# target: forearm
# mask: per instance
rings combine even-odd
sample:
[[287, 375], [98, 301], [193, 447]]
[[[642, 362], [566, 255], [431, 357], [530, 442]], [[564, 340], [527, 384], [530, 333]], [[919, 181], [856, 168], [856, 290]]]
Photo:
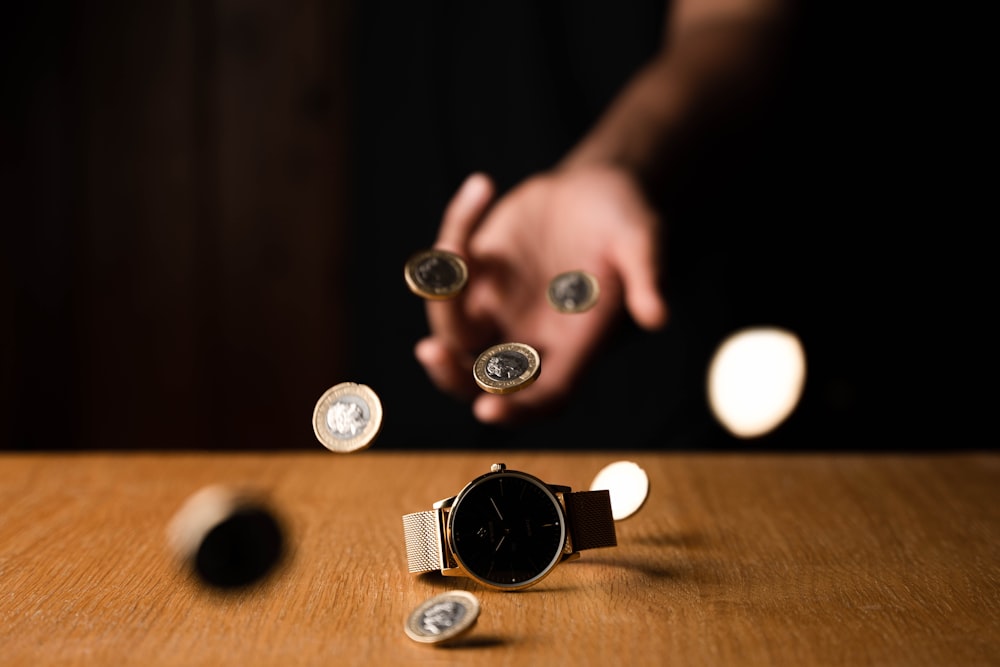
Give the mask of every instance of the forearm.
[[682, 4], [672, 18], [673, 26], [665, 35], [663, 48], [623, 89], [594, 127], [562, 162], [564, 167], [592, 164], [613, 164], [632, 171], [644, 182], [673, 166], [688, 144], [733, 116], [747, 109], [771, 72], [784, 36], [782, 5], [777, 2], [756, 3], [748, 2], [739, 7], [713, 9], [710, 2], [702, 12]]

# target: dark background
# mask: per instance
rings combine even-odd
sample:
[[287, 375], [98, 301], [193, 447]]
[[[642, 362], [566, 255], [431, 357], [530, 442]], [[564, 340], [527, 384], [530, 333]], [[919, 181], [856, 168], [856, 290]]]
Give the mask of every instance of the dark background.
[[[422, 303], [406, 290], [401, 271], [407, 255], [432, 243], [444, 205], [469, 170], [486, 169], [504, 189], [556, 160], [592, 122], [626, 76], [656, 45], [661, 7], [649, 2], [610, 14], [598, 3], [333, 3], [307, 0], [295, 2], [38, 3], [6, 10], [0, 29], [2, 56], [2, 350], [0, 358], [0, 449], [315, 449], [310, 413], [323, 390], [345, 379], [371, 385], [383, 399], [386, 419], [378, 447], [539, 447], [833, 449], [947, 449], [995, 447], [972, 426], [985, 403], [962, 384], [973, 325], [947, 282], [969, 266], [952, 256], [938, 208], [937, 147], [944, 122], [922, 94], [928, 82], [947, 83], [934, 48], [883, 17], [849, 15], [833, 3], [807, 3], [795, 10], [795, 31], [767, 104], [704, 146], [665, 196], [669, 235], [667, 288], [673, 310], [670, 328], [655, 337], [625, 325], [563, 413], [517, 431], [480, 427], [459, 404], [435, 393], [412, 358], [412, 345], [426, 332]], [[732, 442], [705, 411], [702, 382], [709, 355], [725, 334], [754, 323], [796, 330], [805, 344], [810, 372], [801, 407], [776, 433], [758, 441]]]

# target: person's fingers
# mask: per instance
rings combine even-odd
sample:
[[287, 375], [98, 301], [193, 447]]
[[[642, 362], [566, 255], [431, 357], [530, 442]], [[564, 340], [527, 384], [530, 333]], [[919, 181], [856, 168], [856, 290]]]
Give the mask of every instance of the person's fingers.
[[[481, 219], [493, 196], [494, 188], [489, 177], [481, 173], [473, 173], [466, 179], [453, 196], [445, 211], [435, 244], [436, 248], [453, 252], [467, 258], [468, 238]], [[427, 301], [426, 311], [431, 333], [442, 338], [442, 344], [452, 347], [463, 347], [468, 336], [469, 323], [462, 311], [464, 297], [437, 301]]]
[[476, 386], [470, 372], [471, 364], [451, 351], [439, 340], [432, 337], [421, 339], [414, 347], [414, 354], [433, 384], [443, 392], [458, 398], [467, 399], [475, 395]]
[[509, 420], [509, 402], [505, 396], [495, 396], [486, 394], [477, 398], [473, 404], [473, 413], [476, 419], [483, 423], [490, 424], [496, 424], [503, 423]]
[[466, 178], [447, 206], [438, 234], [435, 247], [463, 254], [470, 235], [492, 201], [495, 189], [491, 179], [486, 174], [476, 172]]
[[621, 236], [615, 252], [615, 261], [622, 280], [626, 309], [638, 325], [649, 330], [659, 329], [665, 325], [668, 317], [668, 308], [659, 287], [659, 239], [638, 230], [654, 228], [650, 226], [637, 228]]
[[655, 282], [636, 277], [631, 283], [626, 276], [625, 285], [625, 296], [626, 306], [631, 316], [638, 325], [648, 330], [656, 330], [662, 328], [668, 320], [669, 310]]
[[560, 404], [564, 395], [551, 393], [542, 385], [536, 384], [512, 394], [502, 395], [483, 393], [473, 401], [473, 413], [478, 421], [488, 424], [515, 424], [530, 417], [550, 411]]

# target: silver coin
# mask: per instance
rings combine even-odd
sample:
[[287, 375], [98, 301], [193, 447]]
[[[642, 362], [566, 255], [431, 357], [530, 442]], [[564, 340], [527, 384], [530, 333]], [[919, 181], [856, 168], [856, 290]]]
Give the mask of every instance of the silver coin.
[[596, 304], [599, 294], [599, 284], [595, 276], [582, 270], [560, 273], [550, 281], [547, 291], [547, 298], [551, 305], [557, 310], [564, 313], [580, 313], [588, 310]]
[[468, 631], [476, 622], [480, 613], [481, 606], [477, 596], [463, 590], [453, 590], [435, 596], [423, 602], [411, 612], [404, 626], [405, 633], [413, 640], [422, 643], [443, 643], [453, 640]]
[[316, 437], [326, 448], [334, 452], [345, 453], [357, 451], [370, 446], [381, 429], [382, 417], [382, 408], [380, 400], [376, 393], [366, 385], [349, 382], [343, 382], [328, 389], [317, 402], [313, 414], [313, 426]]
[[524, 389], [536, 380], [540, 372], [541, 365], [539, 353], [531, 346], [521, 343], [511, 342], [492, 346], [479, 355], [474, 365], [473, 372], [477, 384], [486, 392], [497, 394], [505, 394]]
[[446, 299], [454, 297], [465, 287], [468, 277], [467, 265], [461, 257], [454, 253], [438, 249], [428, 249], [412, 255], [405, 265], [404, 274], [407, 284], [414, 293], [426, 299]]

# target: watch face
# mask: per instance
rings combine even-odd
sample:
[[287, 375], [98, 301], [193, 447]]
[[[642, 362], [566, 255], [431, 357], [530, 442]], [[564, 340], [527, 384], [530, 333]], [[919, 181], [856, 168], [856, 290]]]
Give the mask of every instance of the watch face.
[[506, 589], [524, 588], [537, 582], [547, 574], [561, 558], [566, 539], [566, 529], [562, 507], [553, 493], [537, 478], [514, 470], [487, 474], [470, 483], [457, 498], [448, 518], [449, 536], [453, 553], [461, 566], [472, 576], [490, 586]]

